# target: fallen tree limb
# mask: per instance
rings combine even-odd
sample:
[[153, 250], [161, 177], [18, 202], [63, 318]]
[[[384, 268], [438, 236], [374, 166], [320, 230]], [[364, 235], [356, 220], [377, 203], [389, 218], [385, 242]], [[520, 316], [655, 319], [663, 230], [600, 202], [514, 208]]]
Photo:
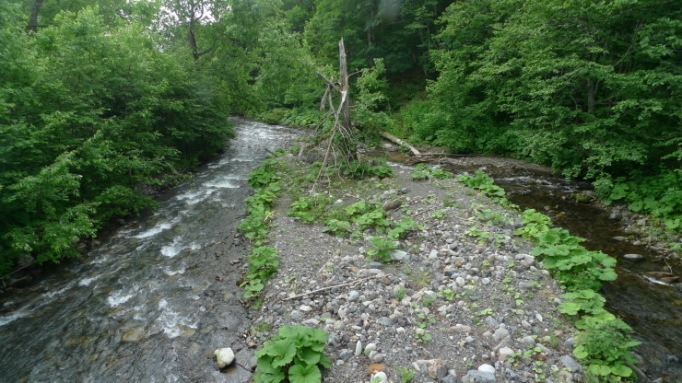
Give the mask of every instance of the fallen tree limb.
[[351, 286], [361, 282], [380, 277], [376, 275], [370, 277], [359, 279], [349, 282], [326, 287], [318, 289], [305, 293], [282, 299], [282, 301], [287, 301], [304, 297], [328, 290], [341, 287]]
[[416, 156], [421, 156], [421, 153], [413, 146], [399, 138], [387, 132], [380, 132], [381, 136], [390, 141], [401, 146], [405, 146], [406, 147]]

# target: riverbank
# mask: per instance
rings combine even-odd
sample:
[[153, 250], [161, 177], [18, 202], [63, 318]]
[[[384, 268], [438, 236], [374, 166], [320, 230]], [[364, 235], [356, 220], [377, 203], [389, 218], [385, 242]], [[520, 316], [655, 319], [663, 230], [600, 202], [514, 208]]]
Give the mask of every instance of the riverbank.
[[[511, 233], [522, 224], [519, 216], [449, 178], [415, 177], [413, 168], [391, 164], [395, 177], [337, 184], [329, 188], [318, 182], [316, 192], [339, 206], [350, 206], [361, 201], [382, 208], [387, 218], [395, 222], [410, 218], [421, 227], [400, 240], [397, 249], [390, 251], [391, 262], [377, 262], [371, 233], [331, 236], [323, 224], [308, 224], [287, 215], [297, 195], [285, 186], [284, 196], [275, 206], [268, 245], [278, 249], [280, 264], [277, 275], [269, 281], [252, 316], [254, 320], [247, 341], [250, 346], [261, 346], [277, 328], [289, 324], [302, 324], [323, 329], [331, 335], [326, 351], [332, 361], [332, 367], [325, 375], [324, 382], [368, 382], [381, 370], [390, 381], [401, 382], [413, 375], [412, 381], [569, 382], [582, 380], [582, 369], [572, 357], [574, 327], [556, 310], [563, 292], [529, 254], [532, 246]], [[294, 187], [296, 178], [307, 171], [302, 163], [289, 163], [288, 182]]]

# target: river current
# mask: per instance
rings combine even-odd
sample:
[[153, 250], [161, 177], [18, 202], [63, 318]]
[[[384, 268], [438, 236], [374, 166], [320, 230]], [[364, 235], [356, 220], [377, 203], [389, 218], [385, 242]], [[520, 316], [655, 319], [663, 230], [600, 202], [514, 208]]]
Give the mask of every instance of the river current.
[[87, 254], [82, 261], [63, 267], [14, 297], [0, 297], [0, 382], [242, 382], [246, 379], [237, 368], [231, 373], [218, 372], [212, 359], [213, 350], [223, 347], [235, 347], [249, 322], [246, 311], [240, 303], [241, 293], [236, 282], [243, 272], [240, 266], [246, 251], [236, 235], [236, 225], [244, 215], [243, 200], [248, 194], [247, 176], [270, 151], [283, 147], [295, 137], [294, 130], [234, 118], [237, 134], [221, 158], [207, 165], [191, 179], [173, 190], [160, 203], [160, 207], [152, 214], [129, 223]]

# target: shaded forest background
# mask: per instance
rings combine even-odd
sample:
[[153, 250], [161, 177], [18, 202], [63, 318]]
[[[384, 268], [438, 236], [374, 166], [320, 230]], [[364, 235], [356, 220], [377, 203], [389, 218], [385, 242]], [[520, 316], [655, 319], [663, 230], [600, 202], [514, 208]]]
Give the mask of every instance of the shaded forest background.
[[481, 153], [511, 156], [549, 165], [560, 174], [592, 181], [603, 200], [626, 202], [632, 210], [649, 214], [672, 231], [682, 231], [682, 2], [670, 0], [459, 0], [153, 0], [8, 0], [0, 2], [0, 272], [4, 276], [20, 264], [53, 262], [79, 255], [77, 244], [116, 219], [134, 215], [154, 206], [154, 193], [176, 183], [203, 162], [219, 153], [233, 132], [225, 117], [234, 113], [297, 126], [326, 126], [319, 104], [326, 85], [317, 72], [336, 79], [339, 38], [344, 37], [352, 75], [351, 95], [354, 124], [367, 143], [378, 139], [381, 130], [413, 140], [443, 146], [456, 153]]

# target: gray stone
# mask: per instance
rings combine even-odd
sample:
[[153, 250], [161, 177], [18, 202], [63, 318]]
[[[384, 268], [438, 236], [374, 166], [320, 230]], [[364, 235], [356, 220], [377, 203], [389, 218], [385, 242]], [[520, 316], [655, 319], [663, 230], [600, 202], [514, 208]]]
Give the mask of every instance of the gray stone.
[[464, 325], [460, 324], [457, 324], [453, 327], [451, 327], [451, 330], [458, 333], [467, 333], [471, 332], [471, 327], [469, 326]]
[[359, 339], [356, 344], [355, 351], [355, 356], [360, 356], [362, 352], [363, 346], [362, 348], [362, 343]]
[[293, 310], [290, 315], [291, 320], [296, 322], [300, 322], [303, 318], [303, 313], [297, 310]]
[[572, 372], [576, 373], [577, 372], [582, 372], [582, 366], [579, 365], [571, 356], [567, 355], [563, 355], [560, 359], [560, 360], [566, 368], [567, 368]]
[[623, 258], [630, 260], [636, 261], [643, 260], [644, 258], [644, 256], [640, 254], [628, 253], [630, 254], [627, 254], [623, 255]]
[[372, 361], [376, 363], [380, 363], [384, 362], [386, 356], [383, 353], [373, 352], [370, 358]]
[[350, 301], [354, 301], [358, 299], [360, 295], [359, 291], [353, 290], [348, 293], [348, 300]]
[[396, 250], [392, 252], [391, 251], [390, 257], [395, 261], [404, 261], [409, 260], [409, 256], [408, 253], [402, 250]]
[[573, 349], [574, 345], [575, 345], [575, 341], [573, 337], [570, 338], [569, 338], [564, 342], [564, 346], [569, 349]]
[[384, 326], [393, 326], [396, 322], [395, 320], [388, 317], [382, 317], [378, 319], [377, 322], [378, 323]]
[[388, 379], [386, 374], [382, 371], [373, 374], [371, 379], [370, 380], [371, 382], [376, 383], [388, 383]]
[[499, 326], [499, 322], [493, 317], [492, 316], [488, 316], [484, 319], [485, 323], [494, 328], [496, 328]]
[[384, 264], [380, 262], [370, 262], [367, 266], [367, 268], [372, 269], [382, 269], [384, 268]]
[[525, 344], [533, 346], [536, 342], [535, 339], [531, 336], [527, 336], [525, 337], [520, 339], [519, 342]]
[[478, 367], [478, 371], [485, 372], [493, 374], [495, 373], [495, 368], [491, 365], [487, 364], [483, 364]]
[[442, 379], [441, 380], [442, 383], [461, 383], [460, 379], [454, 374], [448, 374], [447, 376]]
[[504, 361], [510, 356], [513, 354], [514, 354], [514, 352], [511, 348], [507, 347], [503, 347], [499, 349], [498, 354], [498, 360], [500, 361]]
[[253, 350], [249, 348], [243, 348], [236, 353], [235, 357], [238, 363], [248, 370], [252, 370], [256, 365], [257, 359]]
[[520, 289], [527, 290], [531, 290], [533, 287], [533, 285], [531, 281], [525, 280], [523, 280], [519, 282], [518, 286]]
[[484, 372], [475, 370], [471, 370], [462, 378], [462, 383], [497, 383], [494, 373]]
[[495, 331], [493, 335], [493, 339], [498, 342], [503, 339], [509, 336], [509, 332], [506, 328], [502, 327], [501, 327]]
[[442, 379], [441, 378], [441, 383], [461, 383], [461, 382], [457, 376], [457, 372], [454, 370], [449, 370], [447, 375]]

